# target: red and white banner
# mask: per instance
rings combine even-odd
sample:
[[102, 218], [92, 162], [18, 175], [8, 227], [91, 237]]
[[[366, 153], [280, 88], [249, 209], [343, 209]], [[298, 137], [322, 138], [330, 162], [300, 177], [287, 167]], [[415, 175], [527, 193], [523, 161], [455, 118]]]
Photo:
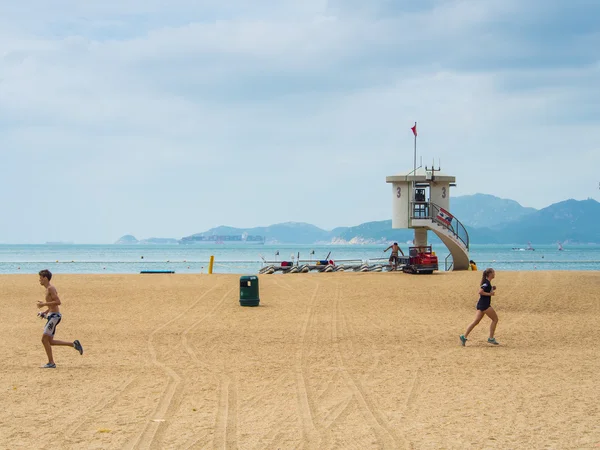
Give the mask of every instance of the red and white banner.
[[441, 207], [438, 213], [437, 218], [448, 225], [450, 225], [453, 218], [453, 216], [447, 211], [442, 208]]

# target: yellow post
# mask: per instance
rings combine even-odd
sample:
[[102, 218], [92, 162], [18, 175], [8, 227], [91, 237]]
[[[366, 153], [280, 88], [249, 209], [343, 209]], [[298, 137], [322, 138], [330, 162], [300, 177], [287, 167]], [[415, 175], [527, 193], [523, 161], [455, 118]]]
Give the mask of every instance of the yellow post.
[[211, 255], [210, 258], [208, 272], [208, 274], [212, 274], [213, 270], [214, 259], [214, 255]]

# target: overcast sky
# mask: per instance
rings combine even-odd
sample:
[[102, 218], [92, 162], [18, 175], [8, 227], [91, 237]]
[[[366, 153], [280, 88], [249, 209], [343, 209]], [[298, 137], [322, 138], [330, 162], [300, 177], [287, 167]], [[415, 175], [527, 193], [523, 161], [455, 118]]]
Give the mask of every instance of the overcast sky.
[[596, 0], [464, 0], [375, 0], [231, 1], [201, 0], [106, 0], [102, 2], [21, 0], [0, 3], [0, 243], [34, 243], [67, 239], [79, 243], [111, 243], [126, 233], [139, 237], [180, 237], [221, 225], [248, 227], [291, 221], [309, 222], [326, 229], [391, 218], [392, 190], [385, 177], [413, 168], [413, 137], [410, 127], [418, 121], [417, 153], [426, 164], [440, 160], [442, 171], [458, 178], [452, 196], [483, 192], [539, 208], [570, 198], [600, 200], [600, 3]]

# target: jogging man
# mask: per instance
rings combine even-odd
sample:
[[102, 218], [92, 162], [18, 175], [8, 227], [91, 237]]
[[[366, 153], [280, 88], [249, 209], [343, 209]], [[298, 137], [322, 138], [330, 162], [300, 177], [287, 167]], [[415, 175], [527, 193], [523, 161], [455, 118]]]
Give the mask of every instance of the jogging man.
[[49, 283], [53, 275], [49, 270], [45, 269], [39, 272], [39, 283], [46, 288], [45, 298], [45, 302], [39, 301], [37, 303], [38, 308], [47, 307], [46, 311], [37, 314], [42, 318], [46, 318], [47, 322], [43, 330], [42, 342], [48, 357], [48, 363], [40, 367], [45, 368], [57, 368], [53, 359], [52, 346], [69, 346], [75, 348], [82, 356], [83, 352], [83, 348], [78, 340], [71, 342], [55, 340], [54, 337], [56, 329], [62, 318], [59, 308], [61, 301], [54, 286]]

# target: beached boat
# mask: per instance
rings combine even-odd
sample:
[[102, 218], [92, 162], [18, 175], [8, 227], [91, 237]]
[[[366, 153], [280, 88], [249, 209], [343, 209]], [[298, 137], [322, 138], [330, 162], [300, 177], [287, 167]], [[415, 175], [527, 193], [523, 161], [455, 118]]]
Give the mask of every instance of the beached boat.
[[[321, 273], [342, 272], [380, 272], [393, 270], [387, 262], [386, 258], [375, 258], [366, 260], [356, 259], [333, 260], [329, 259], [331, 252], [329, 252], [324, 260], [304, 260], [300, 259], [300, 254], [292, 255], [291, 261], [272, 261], [266, 260], [264, 256], [260, 255], [263, 262], [263, 267], [259, 270], [259, 274], [273, 274], [278, 272], [283, 274], [317, 272]], [[408, 262], [408, 258], [402, 258], [398, 270], [401, 270], [402, 265]], [[274, 255], [279, 256], [279, 250]], [[309, 254], [313, 255], [314, 251]]]

